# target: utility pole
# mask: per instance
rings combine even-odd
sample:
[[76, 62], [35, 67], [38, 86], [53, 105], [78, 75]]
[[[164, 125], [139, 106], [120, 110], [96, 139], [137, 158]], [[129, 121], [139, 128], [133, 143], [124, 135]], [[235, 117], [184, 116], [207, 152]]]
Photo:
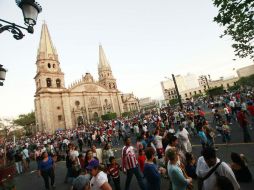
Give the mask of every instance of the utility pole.
[[[205, 78], [206, 84], [208, 88], [209, 89], [210, 89], [207, 77], [205, 74]], [[210, 76], [210, 75], [209, 74], [209, 76]]]
[[181, 110], [183, 109], [183, 106], [180, 94], [179, 93], [177, 84], [175, 78], [174, 74], [172, 74], [172, 76], [175, 88], [177, 95], [178, 100]]

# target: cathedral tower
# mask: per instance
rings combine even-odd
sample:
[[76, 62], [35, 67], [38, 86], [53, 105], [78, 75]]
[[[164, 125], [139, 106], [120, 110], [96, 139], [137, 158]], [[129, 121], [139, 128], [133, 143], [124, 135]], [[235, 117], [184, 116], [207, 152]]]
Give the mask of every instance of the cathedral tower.
[[36, 75], [34, 78], [36, 83], [35, 104], [36, 130], [46, 132], [53, 133], [56, 129], [61, 128], [66, 128], [65, 119], [66, 118], [63, 107], [63, 99], [62, 101], [63, 93], [66, 90], [64, 82], [64, 74], [61, 70], [57, 52], [51, 40], [47, 25], [44, 23], [42, 26], [41, 34], [37, 56], [36, 64], [37, 68]]
[[65, 88], [64, 81], [64, 74], [61, 70], [57, 52], [51, 40], [47, 25], [44, 23], [42, 26], [42, 28], [39, 46], [37, 54], [37, 59], [36, 63], [37, 67], [37, 72], [35, 77], [36, 87], [36, 93], [37, 93], [41, 90], [51, 88], [57, 89], [61, 89]]
[[116, 80], [113, 76], [111, 68], [108, 61], [106, 57], [103, 49], [101, 45], [99, 47], [99, 63], [98, 67], [99, 81], [100, 85], [109, 90], [117, 90]]

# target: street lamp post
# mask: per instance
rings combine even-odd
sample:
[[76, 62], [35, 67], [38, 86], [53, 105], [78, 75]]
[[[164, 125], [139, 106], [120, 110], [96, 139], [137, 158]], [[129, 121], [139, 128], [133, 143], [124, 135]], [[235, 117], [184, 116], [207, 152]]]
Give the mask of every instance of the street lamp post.
[[183, 106], [180, 94], [179, 93], [177, 84], [175, 78], [174, 74], [172, 74], [172, 77], [174, 84], [177, 95], [178, 101], [181, 109], [183, 109]]
[[[209, 90], [210, 88], [207, 77], [205, 74], [205, 78], [206, 84], [208, 88]], [[209, 74], [209, 76], [210, 76], [210, 75]]]
[[3, 82], [5, 79], [7, 70], [4, 68], [3, 69], [3, 65], [0, 64], [0, 86], [3, 86]]
[[168, 104], [170, 104], [170, 91], [167, 89], [163, 90], [166, 92], [164, 93], [167, 93]]
[[22, 9], [25, 24], [27, 27], [27, 28], [5, 20], [1, 19], [0, 18], [0, 22], [6, 23], [8, 25], [4, 25], [0, 24], [0, 33], [5, 32], [3, 31], [8, 31], [12, 33], [14, 38], [17, 40], [23, 39], [24, 35], [21, 30], [22, 29], [27, 30], [28, 33], [33, 33], [34, 31], [33, 26], [37, 24], [36, 23], [38, 15], [42, 10], [41, 6], [34, 0], [16, 0], [16, 3], [19, 8]]

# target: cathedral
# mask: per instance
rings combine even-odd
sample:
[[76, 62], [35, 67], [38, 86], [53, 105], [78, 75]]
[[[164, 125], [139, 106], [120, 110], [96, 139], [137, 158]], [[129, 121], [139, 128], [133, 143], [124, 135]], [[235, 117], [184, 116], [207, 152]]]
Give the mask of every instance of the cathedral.
[[34, 79], [36, 84], [35, 101], [36, 130], [43, 132], [54, 133], [55, 130], [68, 129], [74, 128], [81, 124], [89, 124], [100, 120], [101, 116], [107, 113], [116, 113], [119, 117], [123, 112], [135, 111], [139, 111], [139, 100], [132, 94], [124, 94], [119, 91], [109, 63], [106, 57], [103, 49], [101, 45], [99, 47], [99, 60], [98, 69], [99, 81], [95, 80], [90, 73], [85, 73], [80, 80], [74, 82], [68, 87], [65, 86], [64, 74], [61, 70], [57, 52], [53, 44], [46, 24], [43, 23], [42, 28], [36, 63], [37, 69]]

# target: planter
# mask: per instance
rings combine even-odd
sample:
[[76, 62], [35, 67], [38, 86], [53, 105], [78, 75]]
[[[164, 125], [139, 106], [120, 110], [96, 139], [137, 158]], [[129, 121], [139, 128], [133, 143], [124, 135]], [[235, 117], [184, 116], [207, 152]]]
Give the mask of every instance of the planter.
[[16, 169], [14, 164], [1, 168], [0, 169], [0, 190], [15, 190], [15, 186], [14, 181], [13, 179], [16, 173]]

